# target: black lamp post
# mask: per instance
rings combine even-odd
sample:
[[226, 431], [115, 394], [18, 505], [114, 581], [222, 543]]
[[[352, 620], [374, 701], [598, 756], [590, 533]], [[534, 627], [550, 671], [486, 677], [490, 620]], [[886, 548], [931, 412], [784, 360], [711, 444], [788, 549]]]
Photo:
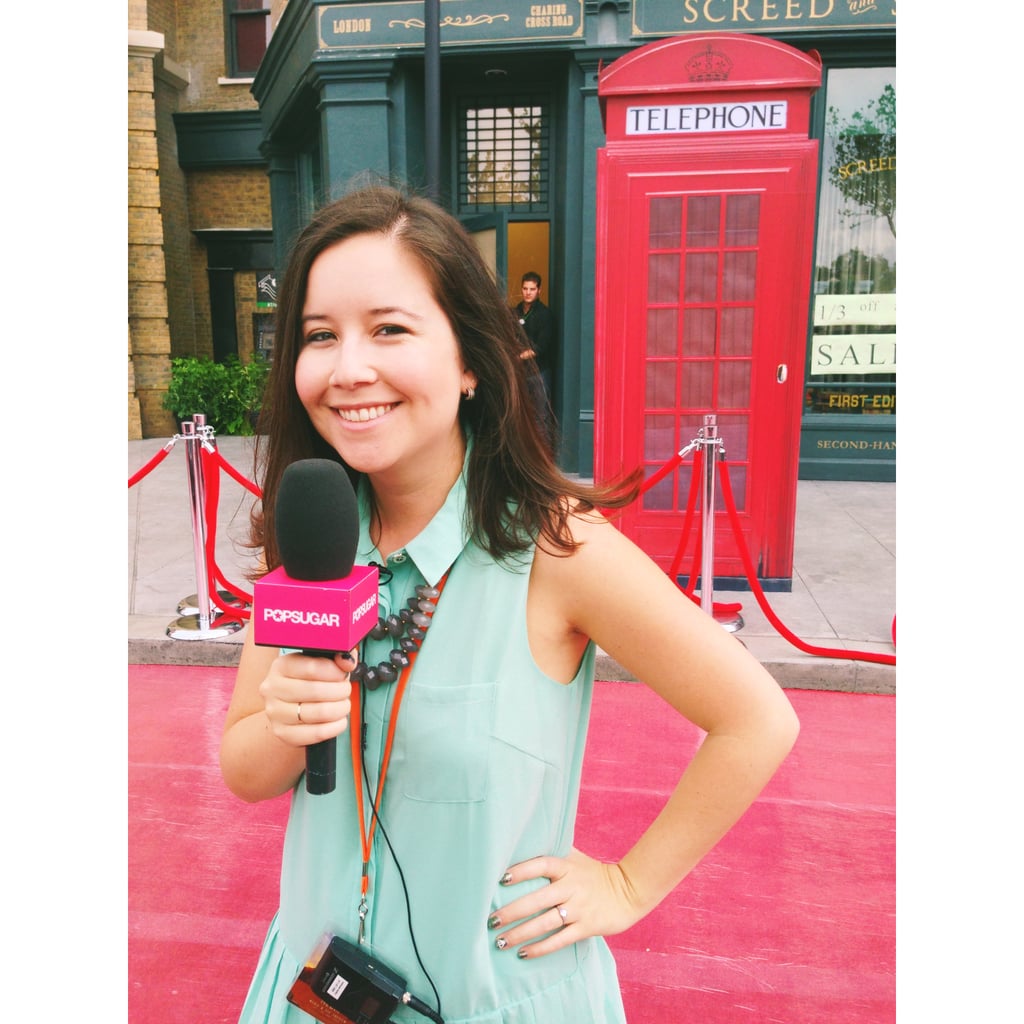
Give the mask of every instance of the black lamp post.
[[428, 196], [438, 202], [440, 196], [440, 0], [424, 0], [425, 88], [425, 177]]

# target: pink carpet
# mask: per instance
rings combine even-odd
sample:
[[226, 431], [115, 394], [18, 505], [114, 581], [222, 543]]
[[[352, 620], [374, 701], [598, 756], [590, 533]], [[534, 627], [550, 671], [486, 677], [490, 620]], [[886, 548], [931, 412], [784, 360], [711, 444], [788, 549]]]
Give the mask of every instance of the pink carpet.
[[[659, 908], [627, 933], [609, 939], [617, 960], [629, 1024], [887, 1024], [895, 1019], [895, 701], [893, 697], [790, 690], [803, 730], [791, 756], [746, 817]], [[129, 666], [129, 1007], [131, 1024], [234, 1024], [268, 923], [274, 913], [287, 797], [252, 807], [227, 792], [216, 765], [219, 736], [233, 681], [232, 669], [176, 666]], [[697, 742], [697, 734], [644, 686], [602, 681], [597, 686], [580, 806], [578, 845], [598, 858], [618, 857], [659, 808]]]

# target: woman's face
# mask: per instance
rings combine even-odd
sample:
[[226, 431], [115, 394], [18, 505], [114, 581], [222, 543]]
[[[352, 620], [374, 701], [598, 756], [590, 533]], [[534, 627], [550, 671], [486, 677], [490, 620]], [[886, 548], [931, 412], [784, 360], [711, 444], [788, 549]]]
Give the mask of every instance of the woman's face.
[[379, 234], [364, 234], [342, 241], [323, 251], [314, 261], [309, 274], [301, 328], [303, 343], [294, 371], [297, 393], [316, 430], [354, 470], [370, 474], [430, 473], [457, 460], [460, 467], [464, 444], [457, 413], [463, 390], [477, 383], [475, 376], [465, 370], [453, 330], [418, 262], [398, 242]]

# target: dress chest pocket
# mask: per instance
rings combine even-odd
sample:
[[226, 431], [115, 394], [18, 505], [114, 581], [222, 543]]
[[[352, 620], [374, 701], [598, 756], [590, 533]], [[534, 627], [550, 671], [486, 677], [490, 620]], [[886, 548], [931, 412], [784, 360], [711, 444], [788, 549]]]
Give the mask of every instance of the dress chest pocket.
[[489, 683], [435, 687], [418, 685], [411, 687], [404, 700], [396, 736], [392, 767], [406, 797], [412, 800], [437, 803], [465, 803], [485, 800], [488, 787], [488, 758], [495, 701], [496, 683]]

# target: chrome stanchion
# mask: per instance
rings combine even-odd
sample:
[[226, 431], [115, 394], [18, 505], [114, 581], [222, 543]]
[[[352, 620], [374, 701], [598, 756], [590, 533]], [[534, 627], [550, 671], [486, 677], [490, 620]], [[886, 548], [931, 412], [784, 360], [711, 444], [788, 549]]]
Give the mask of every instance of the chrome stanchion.
[[[202, 491], [202, 509], [206, 509], [206, 478], [202, 468], [200, 448], [205, 447], [212, 452], [216, 449], [216, 438], [214, 429], [206, 425], [206, 414], [194, 414], [193, 422], [199, 444], [196, 450], [199, 485]], [[181, 599], [176, 609], [179, 616], [199, 616], [203, 610], [197, 593]], [[249, 604], [230, 591], [221, 589], [216, 592], [222, 606], [230, 608], [247, 609]], [[215, 608], [208, 598], [206, 604], [211, 614], [216, 614]], [[203, 519], [203, 536], [204, 550], [208, 539]], [[204, 589], [203, 594], [209, 594], [209, 589]], [[210, 583], [207, 575], [207, 588]]]
[[206, 496], [200, 448], [205, 444], [212, 450], [213, 429], [206, 425], [206, 416], [198, 413], [191, 421], [182, 421], [182, 438], [186, 443], [186, 464], [189, 487], [197, 592], [179, 603], [179, 610], [195, 605], [196, 613], [183, 615], [168, 625], [166, 635], [174, 639], [189, 640], [217, 639], [237, 633], [243, 627], [243, 622], [214, 615], [209, 594], [209, 582], [206, 560], [206, 529], [204, 515]]
[[724, 444], [718, 433], [716, 414], [708, 414], [703, 417], [703, 426], [698, 433], [698, 441], [704, 448], [704, 477], [702, 483], [701, 510], [702, 514], [701, 553], [701, 609], [713, 617], [729, 632], [736, 632], [744, 626], [742, 616], [735, 612], [719, 615], [715, 615], [713, 590], [716, 477], [717, 459], [724, 456]]

